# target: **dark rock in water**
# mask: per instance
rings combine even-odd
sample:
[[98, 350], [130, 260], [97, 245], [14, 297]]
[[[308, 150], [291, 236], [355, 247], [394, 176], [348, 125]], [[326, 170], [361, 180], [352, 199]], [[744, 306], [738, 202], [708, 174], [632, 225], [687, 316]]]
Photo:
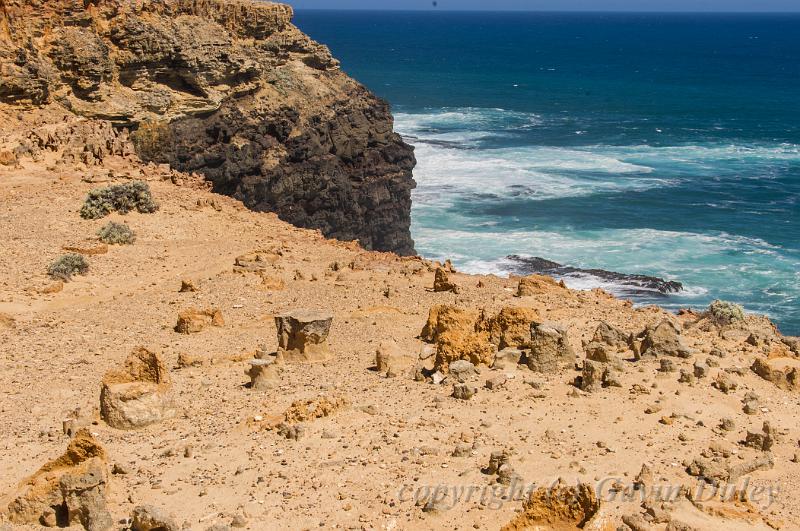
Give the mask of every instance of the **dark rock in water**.
[[670, 281], [657, 277], [635, 274], [627, 274], [608, 271], [600, 269], [585, 269], [567, 266], [539, 257], [525, 257], [517, 255], [511, 255], [506, 258], [512, 262], [508, 267], [510, 271], [521, 275], [543, 274], [561, 278], [584, 278], [588, 276], [595, 277], [601, 281], [615, 284], [624, 295], [636, 296], [655, 295], [664, 296], [682, 291], [683, 287], [682, 283], [677, 281]]

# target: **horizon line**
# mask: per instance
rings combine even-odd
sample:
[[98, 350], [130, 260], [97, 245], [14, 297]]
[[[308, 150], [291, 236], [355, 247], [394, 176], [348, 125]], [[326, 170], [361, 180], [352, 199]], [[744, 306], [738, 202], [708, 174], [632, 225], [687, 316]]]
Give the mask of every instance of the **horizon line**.
[[574, 14], [596, 14], [600, 13], [609, 14], [706, 14], [728, 15], [757, 14], [792, 15], [800, 15], [800, 10], [794, 11], [765, 10], [741, 11], [691, 10], [620, 10], [610, 9], [586, 10], [576, 9], [572, 10], [556, 9], [457, 9], [438, 8], [420, 9], [409, 9], [393, 8], [379, 9], [344, 7], [338, 8], [299, 8], [292, 6], [295, 11], [316, 11], [339, 12], [343, 11], [354, 12], [394, 12], [417, 13], [435, 13], [439, 12], [458, 13], [551, 13]]

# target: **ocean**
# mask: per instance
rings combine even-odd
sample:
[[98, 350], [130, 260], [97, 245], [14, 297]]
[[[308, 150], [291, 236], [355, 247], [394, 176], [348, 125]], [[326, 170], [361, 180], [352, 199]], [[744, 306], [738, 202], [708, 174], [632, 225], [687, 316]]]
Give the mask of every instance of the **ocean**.
[[706, 307], [714, 298], [735, 301], [750, 311], [769, 315], [786, 335], [800, 333], [800, 15], [709, 14], [621, 14], [298, 11], [295, 21], [302, 30], [329, 46], [346, 71], [393, 105], [397, 130], [417, 149], [416, 189], [413, 195], [412, 232], [419, 254], [432, 259], [450, 258], [462, 272], [507, 274], [520, 271], [522, 262], [508, 256], [540, 257], [573, 267], [657, 276], [684, 284], [678, 294], [644, 290], [632, 294], [612, 279], [579, 272], [564, 279], [574, 288], [601, 287], [644, 304], [654, 303], [670, 309]]

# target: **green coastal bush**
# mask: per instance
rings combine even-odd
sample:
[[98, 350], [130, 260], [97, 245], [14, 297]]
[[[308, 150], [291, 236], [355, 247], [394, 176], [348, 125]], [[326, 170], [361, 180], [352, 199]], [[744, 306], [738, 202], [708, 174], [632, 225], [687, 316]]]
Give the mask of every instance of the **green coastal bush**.
[[707, 314], [713, 321], [719, 325], [725, 326], [744, 321], [745, 315], [742, 306], [731, 302], [719, 300], [715, 300], [710, 305], [708, 309]]
[[142, 180], [129, 183], [91, 190], [88, 195], [80, 211], [81, 218], [90, 219], [99, 219], [115, 211], [124, 214], [134, 210], [143, 213], [151, 213], [158, 210], [158, 206], [154, 201], [148, 184]]
[[84, 275], [88, 272], [89, 264], [85, 257], [79, 254], [71, 253], [60, 257], [48, 267], [48, 275], [55, 279], [66, 281], [71, 280], [72, 276], [76, 274]]
[[134, 243], [136, 239], [136, 236], [133, 230], [126, 224], [118, 223], [112, 221], [99, 230], [97, 234], [99, 238], [104, 244], [129, 245]]

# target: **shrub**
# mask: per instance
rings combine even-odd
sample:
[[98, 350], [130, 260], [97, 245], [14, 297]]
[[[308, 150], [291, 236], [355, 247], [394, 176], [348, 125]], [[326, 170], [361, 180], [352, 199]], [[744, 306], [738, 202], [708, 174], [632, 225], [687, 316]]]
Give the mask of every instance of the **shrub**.
[[728, 301], [715, 300], [710, 305], [708, 309], [707, 314], [713, 321], [719, 325], [725, 326], [737, 322], [744, 321], [745, 317], [743, 308], [739, 305]]
[[100, 240], [104, 243], [108, 244], [127, 245], [132, 244], [136, 241], [136, 236], [133, 230], [128, 225], [114, 222], [112, 221], [99, 230], [97, 234]]
[[138, 156], [144, 161], [164, 161], [166, 152], [170, 150], [173, 139], [173, 135], [167, 121], [147, 121], [140, 124], [138, 128], [131, 133], [131, 138]]
[[75, 274], [85, 275], [88, 271], [89, 267], [88, 261], [82, 255], [71, 253], [62, 256], [52, 263], [48, 268], [48, 273], [52, 278], [67, 281], [71, 280], [72, 276]]
[[81, 217], [88, 219], [99, 219], [115, 211], [125, 214], [133, 210], [143, 213], [151, 213], [157, 210], [158, 206], [154, 201], [148, 184], [142, 180], [129, 183], [91, 190], [88, 195], [80, 212]]

